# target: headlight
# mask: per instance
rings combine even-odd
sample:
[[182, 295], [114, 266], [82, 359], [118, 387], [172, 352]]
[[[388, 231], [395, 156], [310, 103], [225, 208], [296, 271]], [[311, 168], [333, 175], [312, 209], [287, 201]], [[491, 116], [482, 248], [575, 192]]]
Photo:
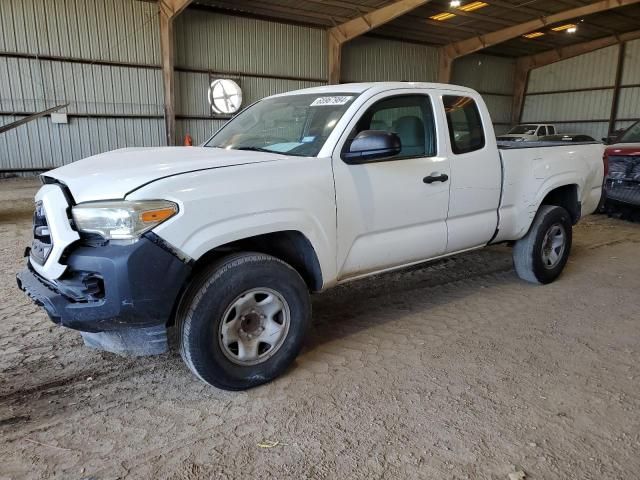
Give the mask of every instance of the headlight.
[[129, 240], [136, 239], [149, 230], [175, 215], [178, 211], [178, 206], [173, 202], [161, 200], [151, 201], [109, 201], [80, 204], [72, 208], [72, 214], [77, 230], [81, 232], [98, 234], [108, 240]]

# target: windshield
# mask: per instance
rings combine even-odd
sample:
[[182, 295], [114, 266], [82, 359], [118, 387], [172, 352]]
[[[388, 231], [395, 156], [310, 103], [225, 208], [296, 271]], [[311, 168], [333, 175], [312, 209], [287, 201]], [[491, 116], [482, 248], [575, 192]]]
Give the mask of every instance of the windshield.
[[510, 130], [508, 133], [509, 134], [534, 135], [536, 131], [537, 127], [537, 125], [518, 125]]
[[243, 111], [229, 122], [204, 145], [208, 147], [215, 147], [229, 149], [263, 151], [300, 156], [316, 156], [319, 152], [341, 117], [358, 95], [351, 93], [333, 93], [331, 94], [313, 94], [291, 95], [264, 99]]
[[633, 125], [618, 139], [618, 143], [640, 143], [640, 122], [638, 122]]

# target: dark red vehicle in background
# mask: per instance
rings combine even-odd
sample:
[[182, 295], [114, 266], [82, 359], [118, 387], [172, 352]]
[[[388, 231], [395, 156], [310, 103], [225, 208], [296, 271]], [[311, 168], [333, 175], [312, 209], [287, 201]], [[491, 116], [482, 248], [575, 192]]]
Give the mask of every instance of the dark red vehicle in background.
[[615, 143], [607, 147], [604, 154], [605, 170], [605, 189], [607, 204], [614, 207], [640, 207], [640, 120], [630, 127], [616, 139]]

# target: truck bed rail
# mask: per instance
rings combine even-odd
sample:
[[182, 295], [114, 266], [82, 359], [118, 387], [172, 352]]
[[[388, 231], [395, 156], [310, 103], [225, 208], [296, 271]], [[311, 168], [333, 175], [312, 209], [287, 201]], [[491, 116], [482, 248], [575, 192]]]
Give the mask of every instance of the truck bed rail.
[[586, 145], [601, 144], [601, 142], [594, 141], [584, 142], [544, 141], [498, 141], [497, 144], [499, 149], [515, 149], [538, 148], [565, 146]]

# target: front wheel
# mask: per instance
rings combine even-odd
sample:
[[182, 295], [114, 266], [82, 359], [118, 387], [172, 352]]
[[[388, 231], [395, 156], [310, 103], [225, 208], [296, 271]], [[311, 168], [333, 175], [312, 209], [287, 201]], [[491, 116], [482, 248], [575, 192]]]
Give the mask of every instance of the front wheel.
[[513, 256], [516, 272], [520, 278], [531, 283], [546, 284], [553, 282], [561, 273], [567, 263], [572, 243], [572, 222], [568, 211], [562, 207], [545, 205], [541, 206], [527, 235], [516, 242], [513, 251]]
[[202, 273], [193, 283], [178, 313], [181, 355], [187, 365], [200, 379], [209, 384], [227, 390], [243, 390], [270, 381], [285, 371], [299, 353], [310, 322], [310, 304], [308, 290], [300, 275], [289, 265], [271, 256], [258, 253], [241, 253], [224, 258]]

